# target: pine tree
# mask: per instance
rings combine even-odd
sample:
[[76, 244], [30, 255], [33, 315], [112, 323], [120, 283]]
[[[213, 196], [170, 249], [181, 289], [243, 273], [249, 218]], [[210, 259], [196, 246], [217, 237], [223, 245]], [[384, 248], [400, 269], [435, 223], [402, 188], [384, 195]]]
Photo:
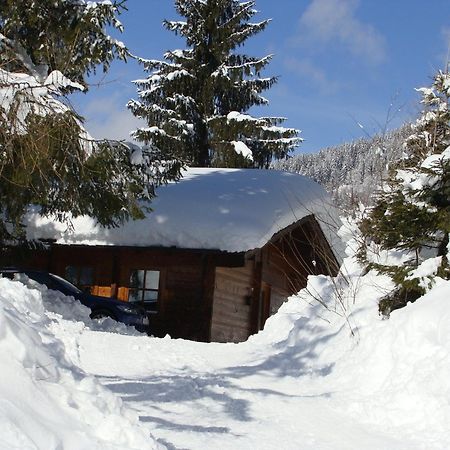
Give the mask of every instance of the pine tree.
[[105, 72], [112, 60], [117, 58], [125, 60], [129, 54], [128, 49], [121, 42], [114, 39], [104, 31], [106, 27], [111, 26], [119, 31], [124, 30], [117, 16], [125, 9], [125, 0], [106, 2], [89, 2], [77, 0], [48, 0], [32, 1], [0, 0], [0, 40], [1, 44], [0, 65], [5, 70], [14, 71], [23, 71], [24, 67], [42, 81], [53, 71], [58, 70], [71, 80], [81, 84], [86, 88], [85, 76], [95, 72], [98, 65], [102, 65]]
[[[449, 279], [450, 271], [448, 258], [450, 223], [450, 112], [449, 108], [450, 88], [450, 73], [440, 71], [435, 75], [432, 87], [417, 89], [422, 95], [423, 112], [413, 127], [413, 133], [406, 139], [405, 146], [406, 154], [404, 159], [395, 167], [384, 191], [380, 193], [376, 204], [368, 217], [362, 224], [362, 229], [369, 241], [373, 241], [386, 250], [403, 250], [410, 256], [402, 265], [372, 264], [375, 268], [391, 275], [398, 287], [396, 293], [385, 303], [388, 309], [402, 305], [416, 298], [425, 292], [436, 275]], [[434, 257], [433, 269], [426, 277], [423, 272], [415, 268]]]
[[136, 116], [146, 120], [148, 127], [134, 131], [134, 138], [162, 154], [168, 160], [180, 158], [185, 163], [195, 166], [244, 167], [268, 167], [273, 158], [284, 158], [300, 141], [297, 130], [280, 126], [286, 119], [275, 117], [255, 118], [246, 113], [252, 107], [269, 103], [261, 94], [277, 82], [277, 77], [262, 78], [261, 74], [271, 60], [271, 55], [259, 58], [237, 53], [236, 49], [244, 44], [247, 39], [265, 29], [270, 20], [254, 23], [249, 20], [258, 12], [253, 9], [256, 1], [218, 0], [175, 0], [175, 9], [185, 21], [164, 21], [165, 28], [185, 38], [187, 49], [166, 52], [163, 61], [141, 59], [144, 68], [149, 74], [148, 78], [136, 81], [140, 100], [129, 102], [129, 107]]
[[103, 225], [114, 226], [129, 218], [142, 217], [144, 211], [139, 200], [152, 198], [153, 193], [150, 182], [158, 178], [161, 168], [157, 164], [154, 171], [140, 161], [134, 162], [135, 156], [124, 145], [93, 141], [83, 127], [82, 119], [66, 104], [65, 94], [76, 90], [87, 91], [86, 76], [102, 64], [105, 71], [114, 58], [126, 59], [128, 51], [123, 44], [111, 38], [105, 30], [108, 25], [121, 29], [117, 16], [123, 8], [124, 1], [100, 2], [88, 2], [77, 0], [44, 0], [31, 2], [8, 0], [0, 0], [0, 242], [23, 237], [22, 218], [31, 204], [38, 206], [42, 214], [50, 214], [61, 220], [70, 222], [70, 218], [85, 214], [95, 218]]

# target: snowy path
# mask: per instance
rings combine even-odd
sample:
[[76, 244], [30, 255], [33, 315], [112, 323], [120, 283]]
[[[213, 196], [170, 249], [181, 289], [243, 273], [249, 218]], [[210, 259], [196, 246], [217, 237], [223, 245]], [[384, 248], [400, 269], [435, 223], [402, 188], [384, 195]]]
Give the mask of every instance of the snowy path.
[[[100, 324], [89, 319], [90, 311], [74, 300], [35, 284], [0, 279], [0, 449], [47, 450], [160, 450], [167, 449], [211, 450], [450, 450], [450, 281], [436, 278], [434, 287], [416, 302], [392, 313], [389, 320], [381, 320], [378, 311], [378, 300], [391, 288], [391, 279], [372, 271], [362, 276], [360, 267], [348, 257], [345, 267], [347, 278], [309, 277], [307, 288], [282, 305], [279, 311], [268, 319], [263, 331], [241, 344], [207, 344], [180, 340], [149, 338], [109, 319]], [[316, 298], [326, 299], [326, 309]], [[336, 307], [344, 305], [345, 315]]]
[[271, 354], [251, 342], [243, 344], [201, 344], [187, 341], [129, 336], [88, 331], [81, 336], [78, 349], [80, 365], [85, 371], [98, 377], [103, 384], [122, 397], [125, 402], [137, 412], [154, 437], [170, 449], [244, 449], [365, 450], [426, 448], [397, 436], [386, 434], [383, 429], [357, 422], [338, 409], [339, 395], [320, 387], [313, 381], [322, 374], [302, 373], [303, 358], [297, 359], [285, 350]]

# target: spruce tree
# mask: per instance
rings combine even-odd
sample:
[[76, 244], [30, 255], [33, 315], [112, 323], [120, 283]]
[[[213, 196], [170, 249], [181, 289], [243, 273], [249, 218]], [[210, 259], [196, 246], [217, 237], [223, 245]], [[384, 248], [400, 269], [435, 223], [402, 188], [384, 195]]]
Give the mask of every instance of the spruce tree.
[[95, 72], [99, 64], [106, 72], [111, 61], [117, 58], [125, 60], [129, 54], [128, 49], [121, 42], [114, 39], [106, 32], [106, 27], [110, 26], [120, 31], [124, 30], [117, 16], [125, 9], [125, 0], [106, 2], [89, 2], [77, 0], [48, 0], [30, 1], [0, 0], [0, 65], [5, 70], [14, 71], [23, 71], [24, 67], [35, 76], [39, 76], [43, 80], [53, 71], [58, 70], [71, 80], [81, 84], [87, 89], [86, 76]]
[[149, 75], [146, 79], [134, 81], [138, 87], [139, 100], [129, 101], [129, 107], [136, 116], [144, 119], [149, 127], [137, 129], [133, 134], [135, 138], [168, 160], [179, 159], [192, 166], [245, 167], [268, 167], [272, 159], [284, 158], [300, 141], [297, 130], [280, 126], [286, 119], [278, 117], [265, 117], [255, 118], [248, 114], [249, 108], [269, 103], [261, 94], [277, 82], [276, 76], [263, 78], [261, 74], [271, 60], [271, 55], [257, 58], [238, 53], [237, 48], [243, 45], [247, 39], [264, 30], [270, 20], [254, 23], [249, 22], [257, 12], [254, 8], [255, 1], [221, 0], [175, 0], [176, 11], [185, 20], [179, 21], [164, 21], [164, 28], [182, 37], [186, 43], [187, 49], [168, 51], [164, 56], [164, 60], [140, 60]]
[[0, 0], [0, 242], [23, 237], [22, 219], [30, 205], [37, 205], [42, 214], [49, 214], [70, 224], [70, 218], [85, 214], [95, 218], [103, 225], [114, 226], [129, 218], [142, 218], [144, 211], [139, 200], [153, 197], [150, 181], [158, 178], [159, 164], [154, 171], [133, 156], [128, 148], [118, 143], [95, 142], [83, 127], [82, 119], [67, 104], [65, 95], [76, 90], [87, 91], [86, 76], [100, 64], [106, 70], [114, 58], [126, 59], [128, 51], [123, 44], [110, 37], [105, 28], [109, 25], [121, 30], [117, 16], [124, 7], [124, 1], [88, 2], [77, 0], [48, 0], [32, 1]]
[[[431, 87], [417, 89], [422, 95], [423, 112], [413, 127], [413, 132], [405, 141], [405, 158], [395, 166], [384, 190], [380, 194], [372, 211], [362, 224], [362, 229], [369, 242], [373, 241], [386, 250], [402, 250], [408, 255], [401, 265], [387, 264], [370, 264], [381, 271], [389, 273], [397, 284], [397, 292], [386, 301], [385, 307], [389, 309], [404, 305], [408, 301], [414, 300], [426, 291], [436, 275], [449, 279], [450, 273], [448, 257], [450, 224], [450, 112], [449, 108], [450, 88], [450, 76], [448, 72], [438, 71]], [[415, 270], [423, 263], [422, 270]], [[430, 267], [429, 273], [424, 269]], [[434, 263], [430, 265], [432, 257]]]

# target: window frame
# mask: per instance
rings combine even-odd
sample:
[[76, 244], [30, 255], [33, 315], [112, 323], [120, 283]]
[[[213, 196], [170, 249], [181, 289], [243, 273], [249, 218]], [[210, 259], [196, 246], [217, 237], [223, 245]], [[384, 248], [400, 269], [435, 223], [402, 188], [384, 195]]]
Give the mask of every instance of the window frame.
[[[160, 306], [160, 302], [161, 282], [162, 270], [157, 268], [134, 268], [130, 270], [128, 280], [128, 295], [127, 301], [131, 303], [141, 304], [145, 306], [155, 306], [151, 309], [146, 309], [148, 314], [158, 314]], [[158, 285], [157, 289], [153, 288], [146, 288], [147, 272], [153, 272], [158, 274]], [[138, 286], [132, 286], [132, 277], [134, 273], [140, 271], [144, 272], [144, 277], [142, 281], [142, 285]], [[145, 300], [145, 292], [156, 292], [156, 298], [153, 300]], [[133, 292], [138, 293], [138, 300], [129, 300]]]

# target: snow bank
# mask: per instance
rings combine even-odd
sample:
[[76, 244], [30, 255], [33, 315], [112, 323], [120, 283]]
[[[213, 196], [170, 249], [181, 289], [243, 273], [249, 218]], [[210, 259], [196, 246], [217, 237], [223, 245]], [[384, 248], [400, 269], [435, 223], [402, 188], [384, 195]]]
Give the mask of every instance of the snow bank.
[[[73, 357], [55, 333], [56, 328], [62, 334], [65, 322], [71, 328], [66, 331], [74, 336], [74, 326], [84, 327], [82, 323], [66, 322], [58, 312], [47, 312], [45, 305], [51, 303], [58, 309], [65, 312], [77, 310], [75, 305], [57, 306], [58, 299], [48, 297], [48, 291], [30, 288], [19, 282], [0, 278], [0, 448], [7, 450], [15, 448], [26, 449], [66, 450], [95, 449], [162, 449], [138, 423], [138, 417], [123, 405], [121, 400], [108, 390], [100, 385], [93, 376], [87, 376], [70, 361]], [[85, 312], [80, 304], [77, 315], [84, 316]]]
[[299, 361], [297, 375], [301, 377], [302, 388], [310, 393], [329, 393], [330, 405], [347, 414], [355, 421], [373, 424], [392, 434], [416, 441], [420, 438], [417, 448], [448, 448], [448, 434], [450, 417], [450, 282], [437, 278], [434, 287], [425, 295], [406, 307], [392, 312], [389, 319], [383, 321], [378, 312], [378, 301], [394, 288], [390, 278], [372, 271], [364, 275], [354, 256], [356, 240], [350, 240], [347, 251], [350, 256], [346, 259], [340, 275], [334, 279], [324, 276], [310, 276], [307, 287], [282, 306], [277, 314], [269, 318], [263, 332], [250, 338], [247, 346], [262, 346], [272, 353], [289, 355], [291, 360], [280, 360], [280, 365]]
[[212, 169], [188, 169], [180, 182], [169, 184], [158, 189], [156, 198], [151, 205], [153, 211], [144, 220], [127, 222], [124, 226], [113, 229], [106, 229], [99, 226], [91, 218], [81, 217], [73, 219], [73, 229], [68, 230], [66, 226], [39, 215], [38, 210], [31, 210], [27, 217], [27, 238], [32, 239], [54, 239], [61, 244], [153, 246], [174, 246], [185, 248], [219, 249], [229, 251], [242, 251], [262, 247], [277, 232], [307, 215], [315, 214], [330, 242], [337, 247], [336, 232], [338, 219], [330, 200], [323, 188], [309, 178], [296, 174], [272, 170]]

